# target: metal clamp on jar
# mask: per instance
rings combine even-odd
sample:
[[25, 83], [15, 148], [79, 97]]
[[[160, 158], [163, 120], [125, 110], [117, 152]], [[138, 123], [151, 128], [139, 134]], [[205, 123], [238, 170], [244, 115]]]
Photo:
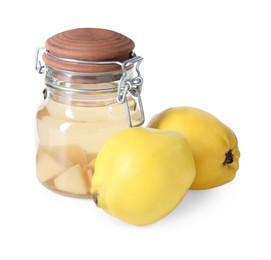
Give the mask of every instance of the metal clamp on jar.
[[[37, 115], [38, 148], [37, 153], [37, 176], [41, 183], [51, 190], [67, 195], [81, 197], [90, 197], [91, 180], [95, 169], [95, 159], [99, 150], [111, 136], [126, 128], [141, 126], [144, 122], [144, 114], [141, 97], [141, 93], [143, 81], [139, 69], [140, 64], [143, 58], [133, 54], [134, 42], [125, 36], [110, 30], [90, 28], [84, 28], [66, 31], [55, 35], [46, 41], [45, 46], [37, 49], [35, 67], [39, 74], [45, 73], [45, 83], [44, 100], [39, 109]], [[41, 55], [45, 64], [40, 61]]]

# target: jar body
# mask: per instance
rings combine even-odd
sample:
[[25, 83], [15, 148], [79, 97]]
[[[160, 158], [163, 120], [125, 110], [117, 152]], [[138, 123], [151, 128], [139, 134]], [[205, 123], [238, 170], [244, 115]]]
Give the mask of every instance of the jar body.
[[[91, 197], [90, 193], [92, 176], [95, 170], [95, 159], [99, 151], [105, 142], [112, 136], [122, 130], [129, 127], [127, 121], [126, 104], [120, 104], [116, 101], [117, 91], [103, 92], [98, 92], [76, 93], [53, 88], [47, 86], [47, 96], [40, 107], [37, 113], [37, 177], [43, 185], [52, 190], [62, 194], [77, 197]], [[95, 84], [89, 82], [86, 84], [78, 83], [78, 75], [75, 83], [67, 82], [64, 85], [75, 88], [82, 87], [90, 89], [110, 89], [118, 83], [114, 81], [104, 83], [97, 83], [97, 76], [95, 79]], [[131, 117], [134, 123], [140, 123], [140, 114], [138, 110], [136, 102], [132, 97], [127, 97]]]

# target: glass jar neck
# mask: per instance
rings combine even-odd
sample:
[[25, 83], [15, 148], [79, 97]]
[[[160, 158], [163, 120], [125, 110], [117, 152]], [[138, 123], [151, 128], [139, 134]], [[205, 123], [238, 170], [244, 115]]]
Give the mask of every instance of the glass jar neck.
[[[104, 72], [100, 73], [78, 72], [65, 71], [50, 67], [46, 65], [45, 82], [47, 89], [47, 96], [58, 102], [68, 104], [88, 106], [92, 106], [101, 105], [102, 102], [105, 105], [115, 103], [117, 99], [117, 95], [121, 77], [122, 75], [122, 71]], [[127, 77], [128, 79], [133, 77], [133, 73], [132, 69], [127, 71]]]

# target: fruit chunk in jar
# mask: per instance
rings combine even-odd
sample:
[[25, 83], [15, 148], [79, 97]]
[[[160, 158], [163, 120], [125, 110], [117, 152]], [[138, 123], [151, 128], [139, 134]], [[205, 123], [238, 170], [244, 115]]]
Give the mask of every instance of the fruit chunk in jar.
[[86, 180], [85, 182], [84, 174], [80, 165], [78, 164], [73, 166], [66, 170], [54, 179], [54, 183], [57, 189], [64, 192], [67, 192], [80, 195], [83, 195], [88, 193], [88, 186]]
[[37, 157], [37, 167], [38, 177], [41, 182], [45, 182], [54, 178], [57, 176], [68, 167], [72, 166], [71, 162], [68, 161], [64, 159], [60, 161], [55, 158], [52, 156], [53, 155], [41, 150], [38, 154]]
[[79, 196], [90, 196], [91, 181], [92, 179], [93, 171], [90, 166], [88, 158], [95, 158], [96, 154], [89, 155], [78, 145], [67, 145], [59, 146], [61, 145], [54, 146], [47, 148], [40, 146], [37, 156], [37, 174], [40, 181], [46, 186], [51, 189], [64, 194], [69, 195], [73, 194]]

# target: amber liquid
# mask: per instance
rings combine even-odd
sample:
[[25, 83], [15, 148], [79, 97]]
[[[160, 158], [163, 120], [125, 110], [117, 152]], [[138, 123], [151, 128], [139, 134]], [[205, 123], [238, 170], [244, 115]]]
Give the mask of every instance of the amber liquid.
[[[51, 190], [67, 195], [77, 197], [91, 197], [90, 193], [92, 176], [95, 171], [95, 159], [99, 151], [103, 145], [111, 136], [128, 127], [125, 105], [121, 105], [115, 102], [107, 104], [108, 103], [92, 106], [86, 106], [66, 104], [61, 103], [49, 98], [46, 103], [39, 111], [37, 115], [38, 142], [37, 159], [37, 175], [41, 183]], [[129, 101], [130, 112], [134, 122], [138, 123], [139, 119], [139, 113], [136, 108], [135, 101]]]

